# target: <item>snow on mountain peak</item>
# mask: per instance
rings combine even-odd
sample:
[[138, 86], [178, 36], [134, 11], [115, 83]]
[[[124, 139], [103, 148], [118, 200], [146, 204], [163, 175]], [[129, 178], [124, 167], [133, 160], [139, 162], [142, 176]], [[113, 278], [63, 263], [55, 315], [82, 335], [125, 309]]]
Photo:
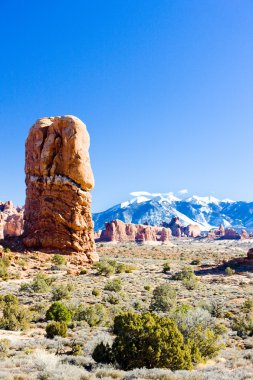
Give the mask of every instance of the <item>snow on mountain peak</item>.
[[221, 201], [218, 199], [212, 196], [202, 197], [194, 195], [193, 196], [185, 199], [185, 201], [190, 203], [202, 205], [205, 205], [213, 203], [214, 204], [219, 204]]

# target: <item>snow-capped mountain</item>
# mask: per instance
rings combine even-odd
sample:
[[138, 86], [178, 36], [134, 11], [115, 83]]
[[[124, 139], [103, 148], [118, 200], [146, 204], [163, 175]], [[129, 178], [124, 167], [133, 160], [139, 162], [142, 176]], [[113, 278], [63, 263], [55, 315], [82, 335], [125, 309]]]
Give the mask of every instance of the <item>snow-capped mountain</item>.
[[156, 225], [160, 225], [164, 222], [169, 222], [173, 216], [178, 216], [183, 225], [194, 224], [198, 224], [202, 231], [207, 231], [214, 227], [218, 227], [221, 223], [226, 228], [231, 227], [237, 230], [246, 229], [249, 231], [253, 230], [253, 202], [235, 201], [228, 199], [220, 200], [212, 196], [206, 197], [201, 197], [194, 195], [188, 198], [182, 199], [177, 198], [173, 193], [163, 193], [131, 192], [132, 199], [117, 205], [105, 211], [93, 214], [93, 218], [95, 226], [95, 230], [104, 229], [104, 223], [112, 220], [119, 219], [127, 223]]

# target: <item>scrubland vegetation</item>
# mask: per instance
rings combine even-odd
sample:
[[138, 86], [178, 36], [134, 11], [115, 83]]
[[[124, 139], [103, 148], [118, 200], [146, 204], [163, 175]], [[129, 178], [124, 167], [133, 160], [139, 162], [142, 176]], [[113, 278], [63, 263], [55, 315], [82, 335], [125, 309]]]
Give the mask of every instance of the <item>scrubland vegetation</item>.
[[71, 266], [65, 256], [40, 254], [35, 252], [27, 255], [6, 251], [0, 260], [0, 329], [0, 378], [17, 380], [28, 379], [153, 379], [174, 380], [189, 379], [193, 380], [230, 379], [253, 379], [253, 274], [251, 270], [232, 265], [230, 259], [244, 256], [248, 248], [247, 242], [216, 242], [204, 243], [181, 239], [175, 242], [175, 247], [157, 246], [140, 246], [133, 244], [122, 244], [118, 245], [100, 244], [97, 248], [102, 260], [95, 265], [82, 269], [76, 276], [70, 275]]

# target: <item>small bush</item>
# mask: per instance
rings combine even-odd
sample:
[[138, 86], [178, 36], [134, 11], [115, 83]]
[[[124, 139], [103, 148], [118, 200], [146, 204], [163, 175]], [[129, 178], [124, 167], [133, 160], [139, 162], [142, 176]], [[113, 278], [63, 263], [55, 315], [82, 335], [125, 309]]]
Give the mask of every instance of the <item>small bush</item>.
[[46, 276], [43, 272], [39, 272], [34, 278], [32, 282], [23, 284], [20, 286], [20, 290], [21, 292], [38, 293], [45, 293], [50, 291], [51, 290], [51, 286], [55, 279], [54, 277], [50, 277]]
[[96, 305], [86, 306], [88, 307], [79, 306], [79, 307], [76, 311], [74, 317], [74, 319], [79, 321], [84, 320], [92, 327], [102, 324], [106, 324], [108, 317], [108, 313], [105, 307], [101, 304], [94, 304]]
[[247, 313], [253, 312], [253, 299], [247, 299], [243, 304], [241, 310], [242, 308], [242, 312]]
[[105, 298], [105, 302], [107, 302], [113, 305], [119, 304], [121, 299], [121, 297], [117, 294], [113, 293], [109, 293]]
[[10, 342], [8, 339], [0, 339], [0, 357], [3, 357], [8, 354], [11, 343]]
[[145, 285], [144, 288], [146, 291], [150, 291], [151, 290], [151, 286], [149, 285]]
[[116, 278], [116, 279], [111, 280], [107, 282], [104, 288], [104, 290], [118, 292], [122, 289], [122, 283], [120, 278]]
[[201, 263], [202, 262], [198, 259], [193, 260], [190, 264], [191, 265], [200, 265]]
[[0, 258], [0, 278], [4, 279], [2, 280], [7, 280], [9, 277], [8, 273], [8, 269], [10, 265], [10, 259], [6, 256], [2, 256], [4, 257]]
[[192, 277], [188, 279], [184, 279], [182, 282], [186, 288], [186, 289], [191, 290], [193, 290], [197, 288], [199, 283], [199, 281], [195, 275], [192, 276]]
[[65, 265], [67, 264], [67, 260], [66, 259], [63, 255], [57, 254], [55, 254], [52, 259], [52, 263], [57, 266]]
[[225, 272], [226, 275], [229, 276], [233, 276], [231, 275], [235, 274], [235, 270], [234, 269], [230, 267], [226, 267]]
[[52, 339], [56, 336], [67, 337], [67, 324], [64, 322], [58, 322], [54, 321], [49, 323], [48, 324], [46, 327], [46, 334], [47, 338]]
[[113, 275], [111, 274], [115, 273], [115, 268], [107, 262], [102, 262], [102, 261], [94, 264], [94, 268], [97, 270], [97, 274], [107, 276]]
[[176, 300], [176, 291], [171, 285], [167, 284], [163, 284], [156, 287], [153, 292], [153, 296], [151, 300], [150, 309], [153, 311], [159, 311], [166, 312], [168, 311], [175, 306]]
[[46, 320], [51, 320], [59, 322], [64, 322], [68, 323], [70, 322], [72, 317], [71, 313], [67, 307], [60, 302], [54, 302], [47, 311], [46, 314]]
[[26, 330], [29, 325], [31, 321], [32, 316], [29, 310], [25, 307], [19, 304], [18, 298], [11, 294], [1, 297], [1, 304], [3, 316], [0, 320], [0, 328], [7, 330]]
[[92, 292], [92, 296], [93, 295], [97, 297], [99, 296], [101, 292], [99, 288], [93, 288]]
[[171, 279], [174, 280], [180, 281], [185, 280], [189, 280], [194, 277], [194, 273], [192, 269], [193, 268], [191, 268], [186, 267], [182, 269], [184, 270], [174, 273], [171, 277]]
[[170, 264], [167, 262], [166, 261], [163, 265], [163, 273], [166, 273], [170, 271], [171, 269]]
[[62, 299], [69, 299], [71, 295], [72, 289], [73, 291], [73, 286], [69, 284], [65, 285], [60, 285], [53, 287], [52, 292], [52, 300], [54, 301], [58, 301]]

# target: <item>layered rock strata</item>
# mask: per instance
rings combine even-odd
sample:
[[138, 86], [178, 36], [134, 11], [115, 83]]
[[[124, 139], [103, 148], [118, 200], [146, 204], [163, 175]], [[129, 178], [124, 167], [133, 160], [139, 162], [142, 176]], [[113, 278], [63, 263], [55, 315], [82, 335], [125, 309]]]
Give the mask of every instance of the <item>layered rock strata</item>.
[[90, 138], [85, 125], [77, 118], [73, 116], [64, 116], [60, 117], [52, 117], [39, 119], [31, 128], [26, 143], [26, 162], [25, 166], [26, 180], [26, 198], [24, 218], [25, 222], [23, 243], [28, 247], [56, 250], [62, 253], [81, 253], [89, 261], [96, 261], [98, 258], [95, 252], [95, 247], [93, 229], [93, 223], [90, 209], [91, 205], [91, 198], [90, 191], [94, 185], [94, 180], [89, 157]]

